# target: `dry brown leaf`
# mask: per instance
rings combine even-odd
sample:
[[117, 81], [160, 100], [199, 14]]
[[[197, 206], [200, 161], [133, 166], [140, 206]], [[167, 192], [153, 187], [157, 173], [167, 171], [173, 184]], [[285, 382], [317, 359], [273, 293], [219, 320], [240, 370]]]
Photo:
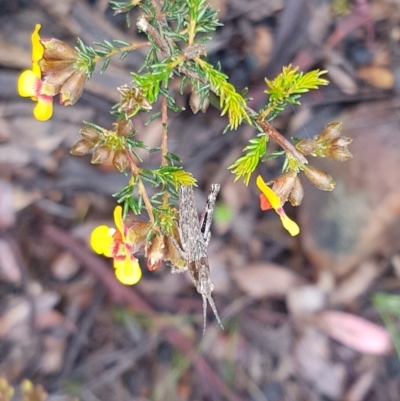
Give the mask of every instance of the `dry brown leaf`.
[[0, 320], [0, 338], [4, 338], [9, 334], [12, 329], [19, 325], [26, 323], [30, 316], [31, 308], [27, 300], [21, 297], [15, 297], [12, 303], [5, 312], [1, 315]]
[[18, 264], [14, 254], [8, 242], [4, 241], [5, 240], [0, 240], [0, 276], [3, 280], [17, 284], [21, 283], [21, 271]]
[[47, 329], [56, 326], [63, 326], [67, 330], [71, 332], [75, 329], [72, 323], [67, 321], [63, 315], [59, 312], [54, 310], [48, 310], [37, 314], [35, 317], [35, 327], [39, 329]]
[[233, 277], [240, 289], [253, 298], [276, 297], [283, 297], [293, 288], [305, 282], [304, 280], [296, 274], [289, 270], [279, 265], [271, 263], [254, 263], [240, 270], [233, 271]]
[[269, 63], [274, 41], [273, 42], [273, 37], [270, 30], [266, 26], [260, 25], [254, 28], [254, 38], [252, 42], [251, 49], [252, 54], [256, 57], [258, 64], [258, 68], [265, 67]]
[[329, 397], [330, 399], [339, 400], [343, 392], [345, 376], [345, 370], [343, 364], [330, 362], [329, 344], [325, 335], [312, 328], [306, 328], [303, 335], [297, 343], [295, 351], [295, 357], [299, 365], [299, 370], [300, 374], [309, 380], [315, 387], [318, 392]]
[[370, 370], [361, 375], [351, 386], [346, 395], [345, 400], [348, 401], [363, 401], [367, 399], [366, 397], [371, 388], [374, 383], [375, 375], [374, 371]]
[[286, 300], [289, 311], [295, 316], [299, 316], [318, 312], [324, 309], [327, 299], [325, 291], [319, 287], [315, 285], [304, 285], [292, 289], [288, 292]]
[[6, 229], [14, 225], [15, 221], [15, 215], [13, 207], [13, 189], [10, 183], [5, 180], [0, 180], [0, 229]]
[[66, 346], [66, 338], [58, 338], [48, 335], [44, 337], [43, 341], [44, 345], [44, 351], [42, 354], [42, 358], [40, 362], [40, 368], [43, 373], [48, 374], [54, 373], [58, 372], [61, 368], [64, 354]]
[[390, 335], [386, 329], [358, 316], [343, 312], [331, 311], [326, 311], [318, 315], [317, 326], [332, 338], [341, 343], [357, 351], [368, 354], [381, 355], [392, 353], [392, 343]]
[[79, 268], [79, 262], [68, 252], [63, 252], [55, 259], [51, 266], [52, 275], [59, 280], [66, 281], [70, 279], [78, 272]]
[[358, 76], [373, 86], [380, 89], [385, 89], [387, 90], [393, 88], [394, 82], [395, 81], [393, 72], [388, 69], [388, 68], [380, 66], [362, 66], [358, 71]]
[[333, 304], [343, 304], [351, 302], [366, 291], [381, 272], [381, 269], [377, 263], [373, 261], [366, 261], [358, 266], [357, 270], [348, 277], [345, 280], [331, 295], [330, 299]]

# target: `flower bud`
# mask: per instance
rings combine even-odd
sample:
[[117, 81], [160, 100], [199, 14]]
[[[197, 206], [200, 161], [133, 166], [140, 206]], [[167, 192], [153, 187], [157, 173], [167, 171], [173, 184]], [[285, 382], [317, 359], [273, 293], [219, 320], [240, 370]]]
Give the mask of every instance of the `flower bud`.
[[189, 104], [191, 109], [194, 114], [197, 114], [200, 109], [201, 99], [201, 98], [195, 89], [193, 89], [191, 95], [190, 94]]
[[333, 140], [332, 140], [330, 144], [333, 146], [343, 147], [347, 147], [353, 140], [352, 138], [344, 137], [339, 137]]
[[49, 39], [42, 39], [41, 42], [44, 48], [44, 58], [55, 59], [70, 60], [75, 61], [77, 58], [77, 52], [72, 48], [65, 43], [55, 38]]
[[[172, 241], [170, 237], [166, 236], [164, 238], [165, 249], [164, 254], [164, 260], [169, 262], [173, 265], [179, 269], [183, 268], [184, 267], [186, 263], [179, 252], [178, 251]], [[174, 236], [175, 240], [179, 243], [179, 241], [178, 236]]]
[[208, 55], [205, 46], [201, 44], [195, 44], [193, 45], [187, 46], [183, 51], [184, 56], [187, 60], [191, 60], [197, 57], [204, 56]]
[[94, 143], [86, 140], [87, 139], [83, 139], [81, 140], [80, 140], [74, 145], [70, 151], [71, 154], [77, 156], [83, 156], [89, 153], [91, 150], [95, 145]]
[[164, 247], [165, 249], [164, 240], [164, 236], [160, 235], [156, 235], [151, 241], [151, 243], [146, 250], [147, 261], [147, 265], [150, 271], [154, 271], [160, 266], [164, 256]]
[[272, 190], [273, 188], [273, 190], [279, 198], [282, 205], [286, 202], [293, 187], [297, 174], [293, 172], [289, 172], [280, 176], [273, 180]]
[[126, 84], [117, 88], [121, 95], [120, 108], [119, 106], [118, 111], [123, 111], [130, 115], [135, 114], [141, 109], [145, 111], [148, 111], [152, 109], [150, 102], [144, 97], [140, 88], [136, 87], [130, 87]]
[[97, 143], [100, 139], [100, 135], [98, 131], [94, 128], [89, 126], [84, 126], [79, 132], [82, 137], [88, 141], [93, 143]]
[[74, 69], [70, 67], [69, 68], [61, 69], [63, 70], [53, 72], [46, 76], [45, 80], [44, 81], [50, 85], [54, 85], [57, 89], [57, 94], [61, 90], [61, 86], [74, 74]]
[[130, 120], [123, 120], [117, 123], [117, 131], [118, 135], [122, 137], [126, 137], [132, 134], [134, 130], [133, 127], [132, 121]]
[[331, 191], [334, 189], [335, 183], [331, 176], [328, 174], [312, 166], [307, 166], [304, 170], [304, 172], [308, 179], [319, 189], [325, 191]]
[[84, 71], [76, 70], [70, 78], [66, 81], [64, 83], [61, 88], [60, 93], [60, 103], [64, 106], [71, 105], [75, 104], [82, 94], [84, 87], [86, 83], [86, 75]]
[[122, 172], [128, 167], [129, 163], [129, 161], [125, 150], [124, 149], [120, 149], [115, 152], [112, 162], [114, 166], [118, 171]]
[[295, 146], [298, 151], [304, 155], [309, 155], [313, 153], [317, 147], [315, 140], [309, 139], [306, 139], [299, 141]]
[[342, 146], [331, 146], [325, 150], [325, 156], [337, 161], [341, 162], [349, 160], [353, 157], [349, 150], [346, 147]]
[[340, 122], [332, 122], [328, 124], [327, 124], [323, 130], [320, 134], [314, 137], [315, 140], [319, 143], [327, 143], [340, 136], [342, 128], [342, 123]]
[[91, 161], [92, 164], [102, 164], [106, 162], [109, 157], [111, 153], [111, 148], [107, 145], [102, 145], [95, 149]]
[[296, 176], [292, 190], [289, 196], [289, 200], [292, 206], [298, 206], [301, 204], [304, 194], [304, 190], [300, 180], [298, 176]]

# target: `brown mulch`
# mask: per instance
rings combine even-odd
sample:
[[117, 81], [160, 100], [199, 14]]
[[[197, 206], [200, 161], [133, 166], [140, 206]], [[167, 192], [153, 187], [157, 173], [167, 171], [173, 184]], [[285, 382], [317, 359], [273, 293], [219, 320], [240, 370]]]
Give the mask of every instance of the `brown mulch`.
[[[355, 0], [346, 7], [347, 1], [288, 0], [212, 1], [223, 22], [208, 50], [209, 60], [220, 63], [238, 89], [248, 88], [254, 110], [265, 103], [264, 77], [271, 79], [289, 62], [305, 71], [316, 68], [328, 70], [329, 86], [302, 96], [302, 107], [288, 107], [273, 124], [286, 137], [312, 138], [330, 121], [343, 121], [343, 135], [354, 138], [350, 148], [355, 158], [344, 163], [310, 159], [311, 164], [331, 174], [337, 184], [333, 193], [321, 192], [305, 182], [305, 198], [301, 207], [287, 211], [301, 226], [301, 234], [293, 239], [284, 231], [276, 214], [259, 211], [258, 192], [252, 181], [247, 188], [226, 169], [239, 155], [253, 133], [247, 126], [222, 136], [226, 122], [212, 106], [205, 115], [191, 114], [187, 96], [177, 100], [188, 109], [180, 115], [171, 114], [169, 131], [170, 151], [182, 157], [185, 168], [199, 180], [198, 204], [204, 204], [210, 183], [221, 182], [220, 213], [216, 218], [209, 250], [215, 301], [226, 328], [222, 331], [209, 311], [207, 333], [202, 337], [202, 302], [186, 274], [172, 275], [166, 265], [154, 272], [145, 271], [143, 279], [135, 287], [126, 287], [115, 280], [110, 260], [95, 256], [87, 245], [90, 232], [98, 224], [111, 221], [114, 199], [110, 196], [126, 184], [126, 177], [110, 169], [91, 165], [89, 157], [77, 158], [69, 154], [84, 120], [108, 127], [113, 121], [109, 108], [120, 99], [116, 87], [130, 81], [130, 71], [138, 70], [145, 54], [134, 51], [122, 63], [113, 60], [105, 74], [96, 73], [75, 107], [55, 106], [54, 118], [43, 124], [32, 119], [32, 102], [17, 97], [15, 83], [21, 70], [30, 66], [30, 36], [35, 23], [42, 23], [42, 36], [59, 38], [74, 46], [77, 35], [87, 44], [104, 39], [138, 40], [133, 12], [131, 28], [125, 26], [123, 16], [113, 17], [106, 0], [30, 1], [0, 2], [0, 376], [16, 387], [25, 378], [44, 387], [50, 400], [123, 400], [346, 401], [396, 401], [400, 399], [400, 364], [386, 329], [370, 298], [377, 292], [399, 294], [400, 284], [400, 29], [400, 4], [389, 0]], [[160, 130], [156, 120], [147, 127], [139, 116], [134, 122], [140, 138], [152, 147], [159, 146]], [[268, 180], [281, 173], [280, 159], [264, 164], [259, 172]], [[144, 166], [153, 167], [158, 161], [146, 156]]]

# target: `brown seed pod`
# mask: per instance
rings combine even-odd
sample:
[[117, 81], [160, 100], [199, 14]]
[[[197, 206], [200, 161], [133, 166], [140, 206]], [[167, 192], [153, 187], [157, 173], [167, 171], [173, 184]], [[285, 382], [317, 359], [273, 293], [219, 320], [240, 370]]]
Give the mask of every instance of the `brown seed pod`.
[[319, 189], [325, 191], [330, 191], [334, 190], [335, 182], [330, 175], [312, 166], [307, 166], [304, 170], [304, 172], [308, 179]]

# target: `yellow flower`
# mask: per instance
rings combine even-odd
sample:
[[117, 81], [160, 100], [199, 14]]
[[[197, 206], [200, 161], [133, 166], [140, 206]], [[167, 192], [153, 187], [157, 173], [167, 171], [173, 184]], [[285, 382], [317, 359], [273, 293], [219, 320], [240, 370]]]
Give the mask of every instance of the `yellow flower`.
[[41, 25], [37, 24], [31, 37], [32, 47], [32, 65], [31, 70], [24, 71], [20, 76], [18, 82], [18, 93], [23, 97], [31, 97], [33, 101], [38, 102], [34, 110], [34, 114], [35, 118], [41, 121], [45, 121], [51, 118], [53, 110], [52, 100], [55, 95], [60, 94], [60, 104], [64, 106], [75, 104], [77, 100], [81, 97], [90, 69], [87, 65], [79, 63], [77, 51], [61, 41], [55, 38], [47, 39], [41, 39], [39, 33]]
[[262, 193], [260, 196], [261, 208], [263, 210], [267, 210], [273, 208], [279, 216], [285, 229], [293, 236], [299, 235], [300, 230], [298, 225], [288, 217], [284, 211], [283, 206], [278, 196], [264, 181], [261, 176], [258, 176], [256, 182], [258, 187]]
[[122, 206], [117, 206], [114, 211], [114, 218], [116, 229], [114, 229], [104, 225], [99, 226], [92, 232], [90, 241], [92, 249], [97, 253], [114, 259], [114, 266], [117, 279], [122, 283], [128, 285], [136, 284], [140, 280], [142, 273], [138, 261], [132, 254], [133, 248], [133, 244], [128, 241], [127, 238], [128, 229], [124, 223], [122, 217]]
[[37, 76], [33, 70], [25, 70], [20, 76], [18, 82], [18, 92], [21, 97], [31, 97], [33, 101], [37, 101], [37, 104], [34, 109], [33, 112], [35, 118], [40, 121], [45, 121], [51, 118], [53, 111], [53, 96], [46, 94], [48, 88], [46, 88], [47, 85]]
[[40, 41], [39, 31], [42, 25], [37, 24], [31, 37], [32, 47], [32, 69], [24, 71], [20, 76], [18, 82], [18, 92], [21, 97], [31, 97], [32, 100], [38, 102], [34, 109], [33, 113], [36, 119], [40, 121], [45, 121], [51, 118], [53, 111], [53, 94], [52, 88], [45, 84], [41, 79], [41, 70], [38, 62], [42, 59], [44, 52], [44, 48]]

